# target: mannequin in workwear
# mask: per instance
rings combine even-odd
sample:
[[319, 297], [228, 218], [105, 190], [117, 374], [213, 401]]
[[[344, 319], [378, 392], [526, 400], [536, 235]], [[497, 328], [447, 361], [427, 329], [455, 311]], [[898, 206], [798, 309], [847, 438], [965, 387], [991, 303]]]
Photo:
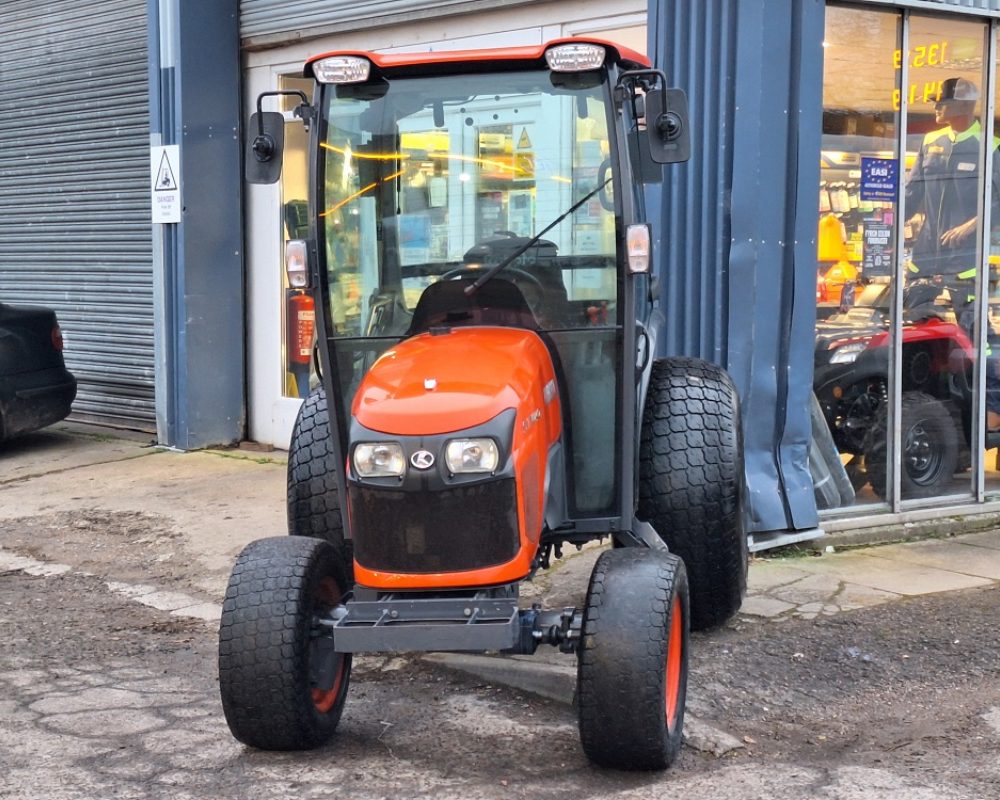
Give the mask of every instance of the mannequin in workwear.
[[[926, 134], [905, 189], [906, 212], [918, 230], [912, 249], [911, 277], [939, 277], [949, 290], [957, 321], [973, 341], [979, 216], [979, 182], [982, 158], [981, 151], [982, 129], [975, 113], [979, 92], [975, 84], [964, 78], [950, 78], [943, 81], [940, 96], [935, 105], [935, 123], [944, 126]], [[987, 428], [1000, 428], [1000, 379], [994, 359], [987, 367]], [[993, 196], [991, 217], [994, 225], [1000, 222], [1000, 157], [995, 155], [993, 161]], [[994, 148], [1000, 143], [1000, 139], [994, 139]]]

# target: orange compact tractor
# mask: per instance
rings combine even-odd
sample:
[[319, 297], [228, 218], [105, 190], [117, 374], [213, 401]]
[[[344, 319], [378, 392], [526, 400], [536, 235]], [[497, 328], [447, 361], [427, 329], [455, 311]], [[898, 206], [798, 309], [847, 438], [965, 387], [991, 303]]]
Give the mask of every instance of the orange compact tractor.
[[[260, 108], [266, 94], [300, 95], [295, 113], [310, 129], [308, 236], [286, 244], [288, 285], [314, 297], [320, 382], [302, 406], [289, 446], [288, 535], [253, 542], [240, 554], [230, 580], [221, 621], [219, 665], [223, 708], [234, 737], [253, 747], [278, 750], [316, 747], [333, 735], [345, 706], [354, 652], [479, 651], [528, 654], [545, 644], [577, 656], [579, 726], [584, 751], [595, 763], [632, 770], [669, 767], [680, 747], [688, 668], [688, 630], [717, 626], [737, 611], [746, 586], [747, 544], [743, 524], [743, 462], [737, 394], [723, 369], [695, 359], [654, 357], [662, 323], [644, 189], [689, 152], [685, 98], [639, 53], [597, 40], [560, 39], [541, 46], [423, 54], [329, 53], [308, 60], [304, 73], [317, 84], [311, 100], [297, 92], [264, 93], [249, 126], [246, 160], [250, 182], [269, 183], [279, 178], [285, 117]], [[582, 608], [549, 609], [519, 602], [519, 588], [564, 548], [601, 540], [611, 544], [597, 559]]]

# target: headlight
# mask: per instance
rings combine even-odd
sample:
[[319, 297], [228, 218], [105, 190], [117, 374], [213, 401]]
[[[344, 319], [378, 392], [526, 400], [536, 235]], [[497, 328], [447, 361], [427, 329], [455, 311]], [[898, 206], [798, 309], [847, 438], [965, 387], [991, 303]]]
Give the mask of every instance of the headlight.
[[864, 351], [867, 347], [867, 342], [853, 342], [855, 343], [846, 344], [836, 349], [830, 359], [830, 364], [849, 364], [854, 362], [860, 353]]
[[477, 438], [475, 439], [462, 439], [452, 440], [447, 443], [445, 457], [448, 468], [453, 474], [462, 473], [490, 473], [496, 470], [499, 460], [499, 452], [497, 446], [493, 440], [488, 438]]
[[358, 444], [354, 449], [353, 460], [354, 468], [360, 477], [398, 477], [403, 475], [405, 467], [405, 461], [402, 446], [397, 443], [387, 442]]

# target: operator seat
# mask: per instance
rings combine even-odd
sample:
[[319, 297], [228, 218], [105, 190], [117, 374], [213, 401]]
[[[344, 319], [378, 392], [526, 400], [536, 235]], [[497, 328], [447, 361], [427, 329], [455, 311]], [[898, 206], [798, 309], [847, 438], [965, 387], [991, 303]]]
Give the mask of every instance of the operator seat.
[[446, 327], [480, 325], [491, 325], [539, 330], [539, 324], [520, 289], [512, 282], [499, 277], [491, 279], [470, 296], [465, 294], [465, 289], [473, 283], [475, 278], [467, 278], [441, 280], [428, 286], [421, 295], [414, 310], [407, 336], [425, 332], [435, 327]]

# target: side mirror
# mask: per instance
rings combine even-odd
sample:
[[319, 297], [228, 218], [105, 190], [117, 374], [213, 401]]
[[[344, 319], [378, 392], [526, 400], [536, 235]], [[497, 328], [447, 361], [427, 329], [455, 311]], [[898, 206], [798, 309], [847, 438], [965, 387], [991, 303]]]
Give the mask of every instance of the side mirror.
[[691, 149], [688, 107], [686, 95], [682, 89], [663, 88], [665, 89], [648, 91], [645, 96], [645, 114], [647, 138], [649, 143], [650, 155], [654, 162], [662, 164], [683, 162], [690, 159]]
[[258, 111], [251, 116], [246, 139], [245, 168], [245, 178], [249, 183], [260, 184], [274, 184], [281, 174], [285, 121], [284, 116], [277, 112], [262, 112]]

